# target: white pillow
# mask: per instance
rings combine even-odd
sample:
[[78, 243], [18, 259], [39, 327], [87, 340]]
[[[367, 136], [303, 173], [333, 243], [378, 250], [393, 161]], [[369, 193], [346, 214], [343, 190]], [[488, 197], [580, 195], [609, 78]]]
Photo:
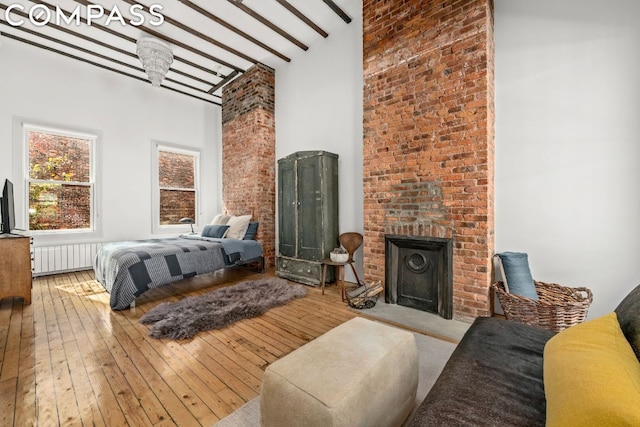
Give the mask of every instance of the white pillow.
[[222, 214], [217, 214], [213, 219], [210, 224], [211, 225], [227, 225], [229, 218], [230, 220], [230, 216]]
[[243, 239], [245, 235], [250, 221], [251, 221], [252, 215], [244, 215], [242, 216], [231, 216], [226, 224], [230, 226], [226, 233], [225, 238]]

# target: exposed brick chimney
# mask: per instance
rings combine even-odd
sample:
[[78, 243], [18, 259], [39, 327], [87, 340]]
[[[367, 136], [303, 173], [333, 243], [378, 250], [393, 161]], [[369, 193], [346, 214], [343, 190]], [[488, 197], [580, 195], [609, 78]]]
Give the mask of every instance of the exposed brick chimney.
[[224, 211], [229, 214], [241, 215], [253, 213], [254, 221], [260, 221], [258, 237], [263, 246], [266, 267], [274, 266], [275, 260], [275, 116], [274, 112], [275, 100], [275, 70], [263, 65], [256, 65], [235, 80], [224, 87], [222, 97], [222, 187]]
[[364, 74], [364, 269], [367, 280], [384, 280], [385, 256], [384, 235], [391, 234], [453, 238], [453, 316], [459, 320], [490, 314], [489, 288], [491, 283], [491, 261], [494, 245], [494, 89], [493, 0], [415, 0], [395, 1], [363, 0]]

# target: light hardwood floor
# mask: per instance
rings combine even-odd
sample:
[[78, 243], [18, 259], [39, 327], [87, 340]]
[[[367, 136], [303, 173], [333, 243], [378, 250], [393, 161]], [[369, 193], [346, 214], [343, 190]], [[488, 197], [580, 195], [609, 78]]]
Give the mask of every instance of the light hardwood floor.
[[274, 308], [260, 317], [241, 321], [225, 329], [200, 333], [194, 339], [181, 341], [152, 339], [147, 335], [148, 327], [137, 322], [141, 315], [162, 301], [173, 301], [187, 296], [200, 294], [249, 279], [273, 277], [273, 269], [263, 275], [237, 270], [224, 270], [209, 275], [192, 278], [150, 291], [138, 298], [135, 309], [115, 312], [109, 308], [109, 295], [94, 279], [92, 270], [37, 278], [33, 282], [32, 305], [24, 305], [21, 298], [8, 298], [0, 301], [0, 425], [5, 426], [76, 426], [210, 426], [259, 394], [263, 372], [269, 364], [334, 327], [356, 316], [341, 300], [338, 286], [328, 286], [323, 297], [319, 289], [309, 287], [307, 296], [281, 307]]

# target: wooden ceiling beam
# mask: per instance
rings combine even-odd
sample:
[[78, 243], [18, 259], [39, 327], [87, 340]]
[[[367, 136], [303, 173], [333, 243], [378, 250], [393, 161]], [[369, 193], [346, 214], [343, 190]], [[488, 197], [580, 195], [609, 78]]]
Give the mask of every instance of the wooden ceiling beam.
[[290, 62], [290, 58], [261, 42], [253, 37], [216, 16], [207, 10], [195, 4], [189, 0], [176, 0], [188, 7], [220, 25], [226, 28], [256, 45], [285, 61]]
[[312, 21], [305, 15], [287, 1], [285, 0], [274, 0], [278, 3], [285, 8], [291, 13], [313, 29], [324, 38], [328, 38], [328, 33], [325, 31]]
[[232, 80], [238, 73], [233, 72], [228, 75], [228, 76], [213, 87], [207, 92], [210, 94], [212, 94]]
[[347, 23], [347, 24], [351, 22], [352, 20], [334, 1], [330, 0], [323, 0], [325, 4], [331, 8], [341, 19]]
[[[242, 3], [241, 1], [231, 0], [226, 0], [231, 4], [238, 8], [270, 29], [297, 46], [305, 51], [308, 51], [308, 46], [303, 43], [271, 22], [255, 11]], [[124, 0], [129, 1], [131, 0]]]

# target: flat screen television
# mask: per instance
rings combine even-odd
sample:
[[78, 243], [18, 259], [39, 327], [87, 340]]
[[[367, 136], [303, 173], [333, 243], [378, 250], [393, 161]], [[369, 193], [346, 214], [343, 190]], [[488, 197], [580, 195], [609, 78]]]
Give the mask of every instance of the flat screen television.
[[15, 210], [14, 205], [13, 184], [6, 178], [2, 194], [2, 197], [0, 205], [1, 206], [2, 228], [2, 233], [11, 233], [11, 231], [15, 229]]

